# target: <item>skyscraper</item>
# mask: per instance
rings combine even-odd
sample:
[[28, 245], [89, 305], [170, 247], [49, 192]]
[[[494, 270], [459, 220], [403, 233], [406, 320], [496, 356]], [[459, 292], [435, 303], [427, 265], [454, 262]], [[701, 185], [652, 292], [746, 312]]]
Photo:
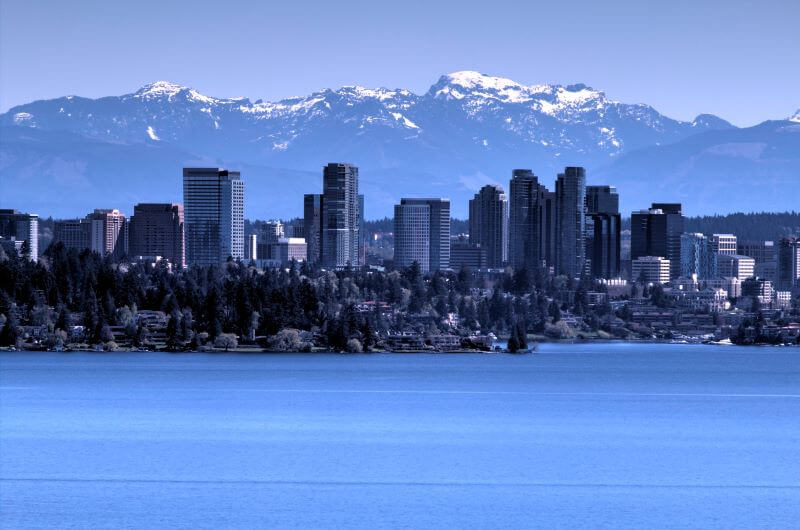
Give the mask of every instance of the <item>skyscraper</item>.
[[54, 234], [53, 243], [61, 243], [67, 248], [73, 248], [79, 250], [89, 248], [89, 228], [90, 224], [88, 220], [84, 218], [82, 219], [74, 219], [58, 220], [54, 222]]
[[110, 255], [117, 259], [128, 254], [128, 228], [126, 216], [116, 209], [95, 209], [87, 218], [89, 234], [89, 248], [93, 251], [105, 256]]
[[331, 268], [339, 268], [347, 266], [357, 266], [359, 262], [359, 219], [358, 196], [358, 168], [354, 165], [343, 163], [329, 163], [323, 170], [322, 238], [321, 259], [323, 266]]
[[394, 209], [394, 263], [397, 268], [407, 267], [416, 262], [424, 274], [430, 271], [430, 206], [423, 202], [407, 202], [403, 199]]
[[185, 217], [185, 234], [186, 260], [189, 265], [205, 265], [216, 264], [226, 261], [229, 256], [238, 259], [244, 258], [244, 185], [239, 172], [218, 168], [183, 168], [183, 182]]
[[717, 277], [717, 255], [713, 250], [713, 244], [710, 239], [701, 233], [683, 233], [681, 237], [681, 277], [688, 278], [695, 276], [699, 280], [708, 280]]
[[134, 206], [134, 213], [130, 220], [129, 233], [129, 252], [132, 256], [161, 257], [178, 267], [185, 267], [184, 222], [184, 213], [183, 206], [179, 204], [159, 203], [142, 203]]
[[[395, 206], [395, 265], [399, 267], [405, 267], [416, 261], [420, 262], [421, 269], [426, 272], [450, 268], [450, 199], [436, 198], [402, 198], [400, 204]], [[426, 234], [423, 241], [419, 218], [422, 214], [426, 216], [424, 220]], [[428, 246], [424, 254], [421, 250], [423, 246]]]
[[615, 187], [609, 186], [586, 186], [586, 257], [592, 277], [597, 278], [614, 278], [619, 276], [621, 260], [621, 218], [619, 212], [619, 196]]
[[777, 273], [777, 289], [784, 291], [790, 290], [800, 282], [800, 239], [795, 237], [785, 237], [780, 240], [778, 248]]
[[557, 222], [557, 245], [556, 273], [566, 275], [574, 278], [579, 276], [584, 272], [585, 258], [585, 207], [586, 203], [585, 194], [585, 169], [581, 167], [566, 167], [564, 173], [558, 175], [556, 184]]
[[16, 210], [10, 209], [0, 209], [0, 235], [3, 239], [16, 241], [27, 242], [28, 251], [27, 256], [32, 261], [38, 261], [38, 215], [34, 214], [22, 213]]
[[491, 268], [503, 267], [508, 258], [508, 202], [502, 187], [494, 185], [486, 185], [469, 201], [469, 227], [470, 243], [479, 245], [486, 253], [487, 266]]
[[307, 245], [307, 259], [309, 263], [315, 264], [320, 262], [321, 258], [322, 224], [323, 194], [306, 194], [304, 197], [304, 232]]
[[681, 235], [683, 231], [683, 218], [680, 204], [653, 203], [651, 209], [633, 212], [631, 218], [631, 260], [646, 256], [660, 256], [670, 260], [670, 275], [671, 279], [679, 277], [681, 272], [681, 262], [680, 258], [681, 246]]
[[540, 267], [554, 265], [556, 233], [556, 218], [555, 195], [538, 182], [538, 178], [528, 169], [517, 169], [512, 171], [512, 177], [510, 183], [509, 226], [509, 263], [517, 270], [527, 267], [534, 270]]

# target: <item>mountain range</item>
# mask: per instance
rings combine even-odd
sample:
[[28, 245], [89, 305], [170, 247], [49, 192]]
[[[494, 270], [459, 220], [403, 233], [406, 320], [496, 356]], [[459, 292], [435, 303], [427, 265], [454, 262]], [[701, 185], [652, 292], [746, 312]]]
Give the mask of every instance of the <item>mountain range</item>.
[[241, 170], [246, 184], [246, 214], [249, 218], [292, 217], [302, 214], [302, 194], [321, 191], [321, 167], [332, 160], [358, 164], [368, 219], [392, 214], [391, 206], [403, 196], [439, 196], [451, 198], [454, 216], [465, 217], [470, 196], [486, 182], [507, 186], [512, 168], [531, 168], [549, 188], [564, 165], [586, 166], [589, 183], [617, 185], [623, 212], [648, 206], [650, 202], [681, 201], [690, 214], [798, 208], [800, 192], [800, 111], [783, 121], [768, 121], [754, 127], [738, 128], [718, 117], [703, 113], [690, 122], [667, 118], [649, 105], [621, 103], [586, 85], [525, 85], [505, 78], [464, 71], [444, 75], [422, 95], [408, 90], [347, 86], [274, 102], [208, 97], [191, 88], [164, 81], [155, 82], [129, 94], [92, 99], [69, 96], [17, 106], [0, 115], [0, 205], [60, 217], [81, 215], [94, 207], [116, 207], [130, 213], [135, 202], [181, 201], [181, 168], [186, 165], [209, 165]]

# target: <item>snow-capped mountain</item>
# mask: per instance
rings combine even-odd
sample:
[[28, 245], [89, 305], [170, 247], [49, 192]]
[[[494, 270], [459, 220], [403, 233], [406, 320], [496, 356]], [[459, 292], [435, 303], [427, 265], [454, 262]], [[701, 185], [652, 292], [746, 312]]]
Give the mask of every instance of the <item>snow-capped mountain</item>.
[[[284, 161], [309, 160], [306, 151], [312, 142], [323, 149], [332, 140], [349, 142], [356, 152], [363, 140], [437, 146], [451, 144], [454, 136], [479, 152], [519, 148], [561, 158], [581, 154], [587, 163], [646, 145], [671, 142], [703, 130], [731, 127], [726, 121], [705, 115], [690, 123], [671, 120], [645, 104], [631, 105], [613, 101], [600, 92], [583, 85], [523, 85], [508, 79], [464, 71], [443, 76], [422, 96], [406, 90], [370, 89], [354, 85], [275, 102], [250, 101], [246, 98], [223, 99], [206, 96], [190, 88], [163, 81], [152, 83], [131, 94], [94, 100], [72, 96], [18, 106], [1, 117], [0, 123], [72, 132], [93, 138], [120, 142], [164, 141], [211, 156], [255, 156]], [[387, 161], [371, 160], [358, 156], [361, 165], [387, 167]], [[204, 152], [213, 146], [220, 151]]]
[[798, 109], [796, 113], [792, 116], [788, 118], [788, 121], [791, 121], [800, 123], [800, 109]]
[[[179, 200], [181, 164], [204, 163], [251, 169], [243, 173], [248, 187], [248, 216], [256, 217], [300, 215], [300, 193], [320, 189], [320, 166], [329, 161], [352, 161], [361, 167], [362, 188], [371, 198], [367, 206], [368, 217], [391, 215], [391, 206], [400, 196], [429, 195], [450, 196], [455, 214], [465, 216], [466, 198], [485, 182], [506, 184], [512, 167], [531, 167], [550, 186], [556, 172], [566, 165], [604, 166], [637, 149], [673, 143], [703, 132], [734, 129], [727, 121], [704, 113], [690, 123], [667, 118], [648, 105], [620, 103], [585, 85], [525, 85], [506, 79], [464, 70], [443, 76], [423, 95], [405, 90], [348, 86], [275, 102], [206, 96], [191, 88], [164, 81], [154, 82], [130, 94], [93, 99], [71, 96], [21, 105], [0, 116], [0, 126], [7, 130], [0, 154], [0, 173], [5, 204], [14, 201], [14, 181], [31, 174], [31, 186], [44, 179], [51, 191], [69, 173], [71, 182], [85, 183], [83, 193], [69, 206], [96, 207], [100, 196], [108, 204], [108, 184], [127, 200], [157, 200], [156, 192], [170, 195], [162, 200]], [[123, 167], [114, 167], [112, 151], [133, 162]], [[55, 216], [67, 210], [47, 204]], [[115, 206], [130, 210], [130, 205], [111, 199]], [[174, 160], [173, 168], [163, 160]]]

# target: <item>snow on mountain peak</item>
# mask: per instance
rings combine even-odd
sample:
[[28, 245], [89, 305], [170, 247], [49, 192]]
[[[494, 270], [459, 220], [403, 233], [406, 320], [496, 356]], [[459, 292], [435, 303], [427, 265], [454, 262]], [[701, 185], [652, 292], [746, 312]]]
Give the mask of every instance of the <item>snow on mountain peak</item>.
[[186, 89], [186, 87], [166, 81], [156, 81], [143, 87], [135, 93], [135, 96], [144, 97], [160, 97], [164, 96], [171, 97]]
[[592, 100], [600, 100], [605, 98], [604, 94], [583, 84], [578, 84], [566, 86], [541, 84], [537, 85], [524, 85], [508, 78], [491, 76], [474, 71], [459, 71], [442, 76], [437, 84], [432, 87], [431, 91], [435, 97], [451, 99], [478, 98], [486, 100], [490, 99], [508, 103], [524, 103], [536, 101], [544, 108], [548, 110], [554, 110], [553, 106], [562, 107], [567, 107], [583, 105]]
[[519, 83], [507, 78], [497, 77], [491, 76], [474, 71], [465, 70], [451, 73], [442, 77], [447, 80], [448, 84], [461, 86], [466, 89], [483, 88], [487, 88], [497, 90], [502, 90], [511, 86], [518, 87], [522, 87]]
[[792, 116], [787, 119], [790, 121], [800, 123], [800, 109], [798, 109], [796, 113]]

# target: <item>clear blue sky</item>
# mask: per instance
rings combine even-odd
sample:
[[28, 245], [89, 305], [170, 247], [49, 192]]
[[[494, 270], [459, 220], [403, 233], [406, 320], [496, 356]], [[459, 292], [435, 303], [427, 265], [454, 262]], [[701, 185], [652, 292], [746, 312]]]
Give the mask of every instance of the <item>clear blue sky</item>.
[[800, 0], [725, 0], [513, 1], [496, 0], [359, 2], [345, 0], [243, 1], [196, 1], [0, 0], [0, 110], [36, 99], [72, 94], [94, 97], [127, 93], [151, 81], [163, 79], [189, 85], [211, 96], [273, 100], [345, 84], [409, 88], [422, 93], [443, 73], [466, 69], [508, 77], [527, 84], [584, 82], [624, 102], [646, 102], [673, 118], [690, 119], [700, 112], [711, 112], [742, 126], [789, 116], [800, 106]]

